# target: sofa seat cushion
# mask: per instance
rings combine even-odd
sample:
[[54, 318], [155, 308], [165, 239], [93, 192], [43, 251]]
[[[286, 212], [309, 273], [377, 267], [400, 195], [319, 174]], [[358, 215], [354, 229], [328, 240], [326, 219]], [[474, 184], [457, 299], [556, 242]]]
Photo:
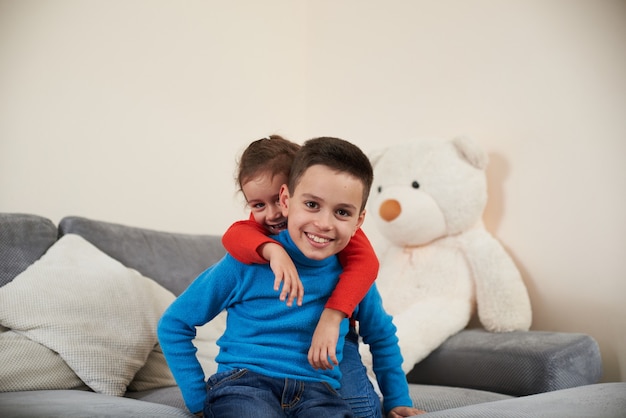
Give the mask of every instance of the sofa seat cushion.
[[147, 402], [151, 402], [166, 405], [185, 410], [187, 410], [179, 386], [171, 386], [136, 392], [127, 392], [125, 397], [139, 400]]
[[592, 417], [613, 418], [624, 418], [626, 409], [626, 382], [608, 382], [581, 386], [574, 388], [563, 389], [539, 394], [492, 402], [481, 403], [448, 410], [437, 411], [430, 413], [427, 417], [446, 418], [465, 418], [469, 417], [482, 418], [584, 418]]
[[0, 393], [0, 416], [6, 418], [25, 418], [40, 417], [57, 418], [80, 417], [100, 418], [109, 417], [141, 418], [152, 417], [166, 418], [171, 417], [194, 418], [193, 414], [185, 410], [166, 405], [121, 397], [114, 397], [95, 393], [69, 390], [48, 390], [44, 391]]
[[410, 395], [415, 407], [430, 412], [444, 410], [495, 401], [510, 399], [514, 398], [513, 396], [480, 390], [455, 387], [413, 384], [409, 384]]
[[0, 288], [0, 324], [37, 342], [58, 353], [77, 375], [94, 391], [109, 395], [123, 395], [134, 376], [141, 368], [157, 343], [156, 325], [163, 311], [174, 299], [173, 295], [153, 281], [128, 268], [105, 254], [81, 237], [70, 234], [60, 239], [36, 262], [29, 267], [11, 282]]

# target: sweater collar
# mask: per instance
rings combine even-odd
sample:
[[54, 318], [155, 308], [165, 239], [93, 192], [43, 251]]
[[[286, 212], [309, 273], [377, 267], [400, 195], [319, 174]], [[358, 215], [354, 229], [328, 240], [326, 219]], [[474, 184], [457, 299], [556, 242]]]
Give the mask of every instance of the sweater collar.
[[293, 241], [287, 230], [283, 230], [277, 235], [273, 236], [285, 249], [296, 265], [301, 265], [311, 267], [321, 267], [329, 264], [335, 262], [336, 258], [334, 255], [321, 260], [314, 260], [306, 257]]

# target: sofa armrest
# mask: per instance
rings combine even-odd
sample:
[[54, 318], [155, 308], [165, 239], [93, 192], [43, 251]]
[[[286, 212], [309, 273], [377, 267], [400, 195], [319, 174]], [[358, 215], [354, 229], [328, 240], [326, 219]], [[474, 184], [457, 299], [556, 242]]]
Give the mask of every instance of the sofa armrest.
[[407, 376], [409, 383], [462, 387], [483, 390], [517, 396], [522, 396], [595, 383], [599, 381], [602, 373], [602, 363], [598, 344], [591, 336], [577, 333], [537, 331], [520, 331], [505, 333], [493, 333], [480, 329], [466, 329], [451, 337], [417, 365]]

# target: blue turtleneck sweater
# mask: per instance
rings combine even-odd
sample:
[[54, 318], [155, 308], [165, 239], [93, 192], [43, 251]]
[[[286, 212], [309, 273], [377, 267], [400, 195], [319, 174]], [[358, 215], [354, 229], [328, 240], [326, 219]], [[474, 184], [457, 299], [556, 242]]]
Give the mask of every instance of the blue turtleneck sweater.
[[[305, 294], [302, 306], [287, 307], [285, 303], [280, 301], [273, 287], [275, 277], [268, 264], [243, 264], [228, 254], [216, 264], [205, 271], [168, 308], [159, 322], [158, 333], [160, 344], [169, 366], [179, 386], [188, 409], [193, 413], [202, 410], [206, 396], [205, 379], [202, 369], [195, 355], [196, 350], [192, 342], [196, 332], [194, 327], [204, 325], [224, 310], [228, 312], [226, 330], [217, 343], [221, 349], [217, 357], [218, 372], [242, 368], [273, 377], [312, 381], [323, 381], [338, 389], [341, 376], [338, 367], [328, 370], [315, 370], [309, 365], [307, 357], [313, 333], [326, 303], [336, 284], [342, 268], [336, 256], [321, 260], [312, 260], [305, 257], [290, 238], [286, 230], [276, 237], [294, 261], [305, 290]], [[394, 348], [386, 354], [385, 365], [399, 370], [402, 361], [395, 336], [395, 328], [382, 308], [380, 297], [374, 287], [375, 295], [365, 298], [367, 309], [360, 309], [356, 314], [368, 323], [366, 328], [376, 332], [377, 337], [388, 335]], [[342, 321], [336, 353], [340, 362], [343, 354], [344, 339], [348, 329], [348, 319]], [[400, 374], [391, 379], [393, 383], [407, 385], [401, 369]]]

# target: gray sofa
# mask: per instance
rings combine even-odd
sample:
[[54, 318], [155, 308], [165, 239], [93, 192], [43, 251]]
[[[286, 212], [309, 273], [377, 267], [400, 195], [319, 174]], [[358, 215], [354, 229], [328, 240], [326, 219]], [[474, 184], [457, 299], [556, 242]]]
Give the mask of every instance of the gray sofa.
[[[149, 280], [133, 276], [131, 281], [161, 297], [168, 289], [175, 297], [200, 273], [224, 255], [219, 236], [169, 233], [74, 217], [66, 217], [57, 225], [45, 218], [34, 215], [0, 213], [0, 302], [0, 360], [0, 417], [194, 417], [185, 408], [179, 391], [164, 366], [153, 331], [134, 328], [149, 319], [149, 309], [137, 309], [126, 315], [129, 303], [107, 310], [118, 298], [97, 287], [84, 296], [72, 299], [77, 287], [90, 285], [89, 278], [110, 276], [122, 266], [130, 274], [136, 271]], [[597, 383], [601, 376], [601, 359], [597, 343], [587, 334], [533, 331], [496, 334], [479, 329], [466, 329], [448, 340], [407, 375], [415, 405], [435, 417], [575, 417], [579, 416], [624, 417], [626, 408], [626, 382]], [[114, 262], [121, 266], [104, 267], [84, 265], [82, 254], [71, 260], [82, 273], [66, 272], [58, 261], [71, 256], [72, 244], [109, 266]], [[115, 335], [106, 337], [106, 343], [118, 337], [121, 344], [129, 342], [136, 355], [125, 361], [125, 348], [83, 350], [93, 346], [103, 329], [113, 329]], [[126, 381], [102, 382], [88, 374], [120, 369], [118, 362], [132, 365]], [[74, 315], [77, 320], [94, 317], [94, 327], [80, 333], [68, 325]], [[8, 285], [19, 276], [15, 283], [41, 282], [40, 286], [21, 289]], [[132, 340], [140, 334], [149, 342], [138, 347]], [[73, 275], [76, 281], [64, 288], [65, 277]], [[36, 328], [30, 323], [38, 314], [43, 318]], [[53, 323], [58, 311], [65, 318], [60, 324]], [[114, 316], [122, 313], [132, 319], [126, 322]], [[46, 265], [35, 263], [45, 255], [49, 257]], [[121, 360], [108, 356], [117, 350]], [[135, 297], [124, 291], [119, 298]], [[151, 302], [137, 297], [138, 304]], [[111, 383], [119, 393], [111, 392]], [[84, 246], [94, 246], [98, 253]]]

